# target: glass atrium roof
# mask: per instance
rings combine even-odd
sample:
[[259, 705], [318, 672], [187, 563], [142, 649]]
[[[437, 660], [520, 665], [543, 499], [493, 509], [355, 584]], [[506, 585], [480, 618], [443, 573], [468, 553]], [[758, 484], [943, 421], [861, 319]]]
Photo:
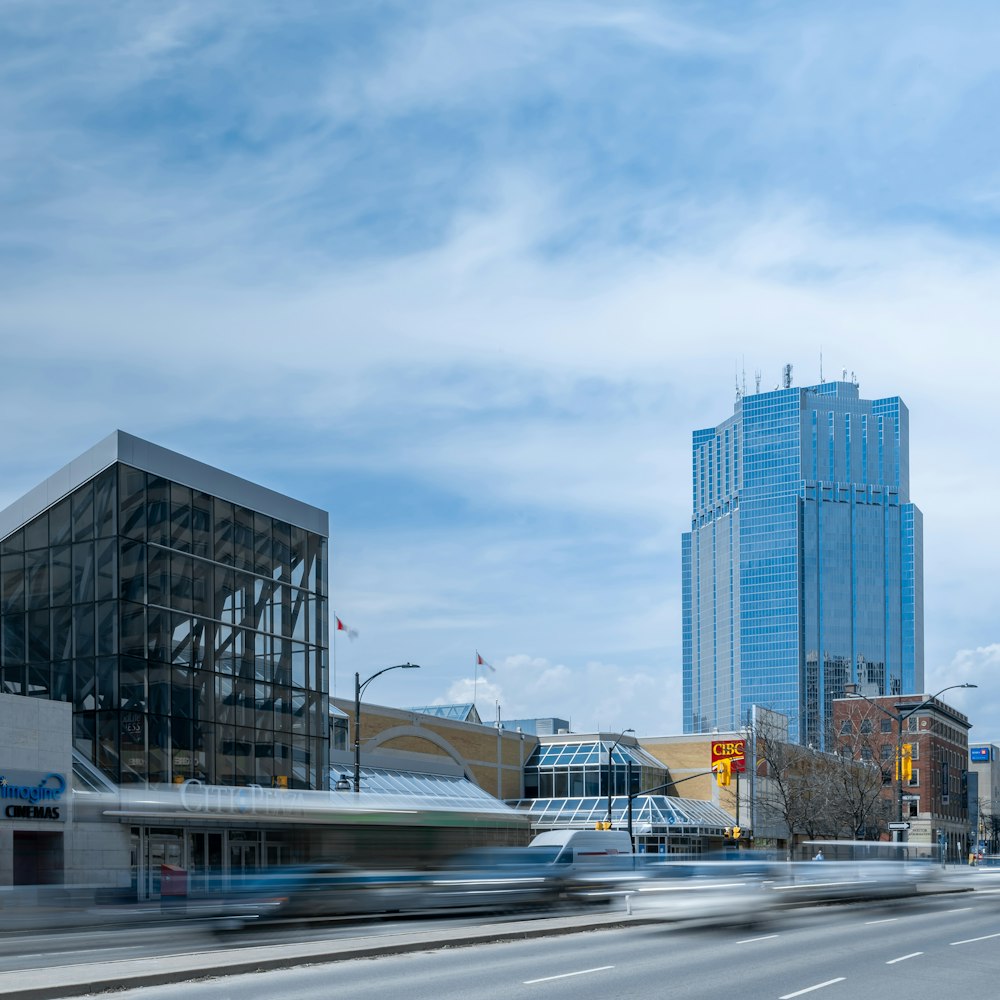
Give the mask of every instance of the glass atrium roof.
[[[602, 741], [589, 740], [584, 742], [560, 743], [549, 743], [536, 747], [525, 763], [525, 768], [542, 767], [560, 767], [590, 765], [600, 765], [607, 766], [609, 748], [613, 745], [613, 741]], [[635, 766], [665, 770], [665, 765], [640, 747], [618, 744], [612, 752], [612, 763], [618, 765], [625, 764], [630, 759]]]
[[[733, 818], [716, 805], [704, 801], [657, 795], [637, 796], [633, 801], [633, 827], [638, 833], [665, 827], [695, 829], [702, 833], [721, 832], [734, 824]], [[595, 822], [607, 819], [608, 799], [604, 797], [508, 800], [510, 805], [520, 811], [528, 812], [534, 826], [591, 828]], [[627, 796], [617, 796], [612, 799], [611, 821], [616, 826], [624, 826], [627, 822]]]
[[[361, 789], [367, 793], [409, 797], [420, 800], [419, 805], [428, 808], [442, 808], [495, 812], [509, 815], [512, 811], [510, 806], [496, 798], [464, 777], [425, 773], [418, 773], [387, 768], [361, 767]], [[353, 783], [353, 771], [348, 771], [342, 766], [331, 771], [331, 789], [342, 776]]]
[[409, 707], [402, 710], [454, 720], [480, 723], [481, 721], [473, 703], [445, 705], [436, 705], [417, 707]]

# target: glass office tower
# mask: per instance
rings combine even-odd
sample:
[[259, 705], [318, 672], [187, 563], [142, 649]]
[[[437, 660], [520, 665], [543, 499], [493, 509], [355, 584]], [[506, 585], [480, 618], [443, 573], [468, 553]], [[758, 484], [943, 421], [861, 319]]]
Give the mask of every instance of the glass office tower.
[[831, 717], [831, 703], [851, 681], [867, 694], [890, 695], [923, 690], [922, 514], [909, 498], [908, 411], [900, 399], [863, 400], [855, 383], [842, 381], [740, 396], [732, 416], [716, 427], [693, 432], [691, 530], [682, 535], [682, 621], [684, 732], [737, 729], [753, 703], [788, 715], [791, 738], [824, 746]]
[[116, 783], [175, 782], [194, 777], [213, 784], [328, 788], [327, 513], [118, 431], [0, 514], [0, 677], [3, 692], [73, 702], [74, 746]]

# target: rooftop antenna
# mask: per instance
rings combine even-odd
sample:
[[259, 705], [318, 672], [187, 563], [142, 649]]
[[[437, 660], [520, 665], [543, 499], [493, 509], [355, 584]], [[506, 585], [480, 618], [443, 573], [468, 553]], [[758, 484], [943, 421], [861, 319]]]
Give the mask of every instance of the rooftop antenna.
[[742, 395], [745, 396], [746, 394], [746, 382], [745, 359], [745, 355], [742, 360]]
[[738, 371], [734, 371], [735, 389], [735, 396], [737, 401], [739, 401], [741, 397], [741, 393], [739, 377]]
[[825, 381], [823, 371], [823, 357], [822, 348], [821, 346], [819, 356], [819, 364], [820, 384], [823, 384]]
[[755, 371], [755, 393], [760, 393], [761, 372], [759, 369]]
[[845, 367], [842, 371], [842, 381], [847, 381], [847, 375], [848, 373], [846, 368]]
[[792, 383], [792, 364], [784, 364], [783, 373], [783, 387], [786, 389], [790, 388]]

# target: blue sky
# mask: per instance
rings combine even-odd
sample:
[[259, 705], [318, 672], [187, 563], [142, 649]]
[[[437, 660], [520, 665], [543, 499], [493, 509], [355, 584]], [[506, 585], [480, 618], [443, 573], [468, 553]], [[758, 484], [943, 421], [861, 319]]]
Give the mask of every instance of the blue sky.
[[117, 426], [330, 510], [333, 608], [361, 637], [337, 644], [338, 693], [348, 693], [352, 673], [411, 659], [424, 669], [381, 677], [370, 697], [397, 705], [470, 699], [476, 648], [498, 668], [477, 689], [482, 714], [568, 716], [576, 729], [633, 727], [646, 735], [680, 730], [679, 537], [687, 522], [690, 432], [730, 413], [738, 371], [771, 389], [789, 361], [799, 385], [848, 369], [869, 397], [900, 394], [911, 408], [911, 495], [925, 512], [927, 688], [977, 681], [974, 736], [1000, 738], [1000, 639], [995, 567], [997, 316], [1000, 282], [1000, 74], [994, 48], [1000, 13], [993, 5], [725, 3], [229, 3], [9, 2], [0, 32], [0, 416], [0, 504], [6, 504]]

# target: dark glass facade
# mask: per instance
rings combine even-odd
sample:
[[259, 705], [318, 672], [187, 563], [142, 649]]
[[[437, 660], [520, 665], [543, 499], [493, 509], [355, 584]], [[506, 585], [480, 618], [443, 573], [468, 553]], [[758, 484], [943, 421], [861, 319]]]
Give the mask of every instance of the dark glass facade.
[[919, 690], [923, 682], [922, 520], [920, 511], [909, 501], [908, 412], [900, 399], [862, 400], [854, 383], [836, 382], [744, 396], [737, 401], [733, 416], [717, 427], [694, 432], [692, 453], [693, 525], [682, 537], [684, 722], [685, 732], [738, 729], [753, 703], [788, 715], [790, 738], [825, 745], [834, 699], [842, 695], [846, 682], [859, 683], [868, 693], [889, 695]]
[[176, 782], [195, 777], [211, 784], [328, 788], [327, 538], [263, 513], [119, 462], [107, 468], [0, 540], [0, 678], [3, 692], [71, 702], [74, 707], [74, 746], [117, 783]]

